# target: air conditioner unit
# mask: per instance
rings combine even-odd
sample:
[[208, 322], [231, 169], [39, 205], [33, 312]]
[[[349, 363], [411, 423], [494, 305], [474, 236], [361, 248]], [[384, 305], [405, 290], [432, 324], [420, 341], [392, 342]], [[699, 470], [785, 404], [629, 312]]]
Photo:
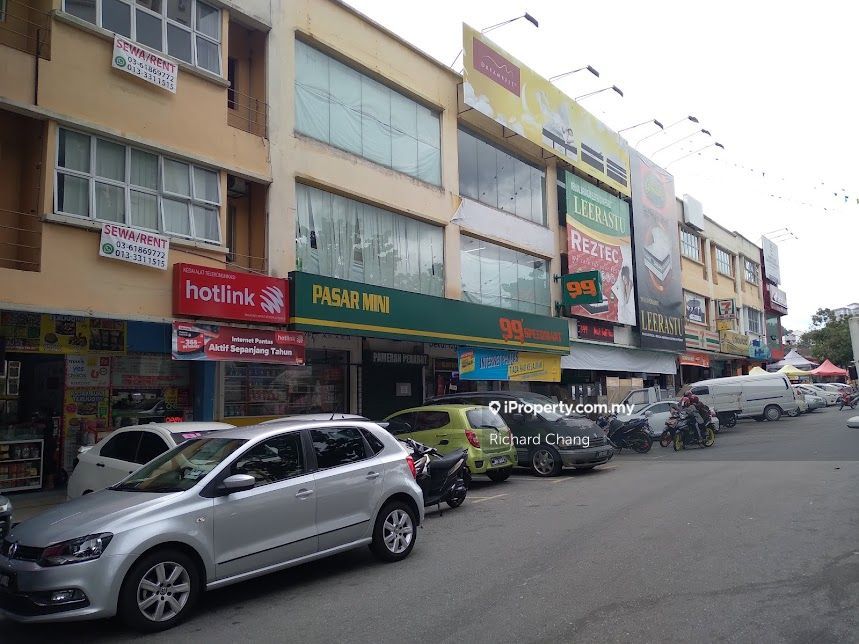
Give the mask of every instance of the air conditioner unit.
[[248, 184], [246, 180], [229, 174], [227, 182], [227, 192], [229, 197], [242, 197], [248, 195]]

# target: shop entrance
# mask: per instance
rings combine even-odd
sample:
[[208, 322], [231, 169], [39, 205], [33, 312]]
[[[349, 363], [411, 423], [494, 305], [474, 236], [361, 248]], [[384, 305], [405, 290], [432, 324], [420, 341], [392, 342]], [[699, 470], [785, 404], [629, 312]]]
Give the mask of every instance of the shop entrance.
[[421, 405], [423, 401], [423, 367], [419, 365], [382, 365], [365, 363], [362, 369], [362, 415], [373, 420], [380, 420], [398, 410]]

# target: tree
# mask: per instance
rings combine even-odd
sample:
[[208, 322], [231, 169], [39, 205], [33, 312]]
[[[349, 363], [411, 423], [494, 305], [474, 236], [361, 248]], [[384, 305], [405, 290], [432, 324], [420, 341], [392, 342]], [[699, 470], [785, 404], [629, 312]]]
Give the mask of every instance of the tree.
[[827, 358], [837, 365], [844, 366], [852, 361], [852, 350], [847, 317], [838, 320], [832, 310], [821, 308], [812, 316], [812, 328], [801, 336], [799, 344], [802, 347], [807, 347], [811, 357], [820, 362]]

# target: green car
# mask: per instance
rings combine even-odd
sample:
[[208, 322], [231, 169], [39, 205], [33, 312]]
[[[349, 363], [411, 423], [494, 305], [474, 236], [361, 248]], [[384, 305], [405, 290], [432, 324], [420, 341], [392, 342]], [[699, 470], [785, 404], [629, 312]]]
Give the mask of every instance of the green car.
[[386, 418], [388, 431], [401, 441], [408, 438], [437, 449], [443, 455], [458, 449], [466, 449], [468, 453], [467, 466], [471, 474], [486, 474], [493, 482], [501, 482], [509, 477], [516, 462], [516, 451], [510, 430], [500, 416], [487, 406], [455, 404], [451, 405], [430, 405], [402, 410]]

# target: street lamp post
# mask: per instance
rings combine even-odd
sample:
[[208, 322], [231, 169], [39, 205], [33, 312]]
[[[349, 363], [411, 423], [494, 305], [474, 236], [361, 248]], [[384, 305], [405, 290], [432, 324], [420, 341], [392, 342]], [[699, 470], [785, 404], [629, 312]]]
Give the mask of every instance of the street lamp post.
[[[539, 22], [534, 16], [526, 12], [522, 15], [497, 23], [481, 29], [481, 33], [487, 33], [501, 27], [524, 18], [526, 20], [535, 26], [535, 28], [539, 28]], [[457, 55], [450, 65], [450, 68], [454, 66], [459, 58], [464, 53], [461, 48]]]
[[589, 72], [598, 78], [600, 75], [598, 71], [591, 65], [586, 65], [588, 66], [578, 68], [564, 73], [553, 76], [548, 78], [549, 81], [552, 82], [561, 78], [569, 76], [578, 72], [585, 71]]
[[694, 116], [689, 115], [667, 126], [660, 131], [652, 133], [644, 137], [637, 142], [635, 147], [637, 147], [644, 141], [652, 137], [662, 133], [669, 130], [674, 127], [688, 121], [698, 124], [699, 122], [698, 118]]
[[604, 92], [609, 91], [613, 91], [622, 97], [623, 97], [623, 92], [620, 88], [615, 85], [607, 87], [591, 92], [582, 95], [574, 98], [574, 100], [578, 101], [582, 99]]
[[672, 146], [685, 141], [701, 133], [705, 134], [708, 136], [712, 136], [710, 132], [706, 129], [702, 128], [692, 133], [678, 139], [656, 150], [650, 154], [651, 158], [660, 152]]
[[668, 163], [665, 167], [666, 169], [671, 165], [681, 160], [693, 155], [701, 152], [711, 147], [716, 147], [720, 148], [724, 150], [724, 145], [718, 142], [713, 142], [698, 149], [688, 153], [675, 159]]
[[631, 126], [620, 129], [618, 133], [631, 130], [647, 124], [654, 124], [662, 130], [664, 130], [664, 126], [659, 120], [653, 119], [649, 119]]

